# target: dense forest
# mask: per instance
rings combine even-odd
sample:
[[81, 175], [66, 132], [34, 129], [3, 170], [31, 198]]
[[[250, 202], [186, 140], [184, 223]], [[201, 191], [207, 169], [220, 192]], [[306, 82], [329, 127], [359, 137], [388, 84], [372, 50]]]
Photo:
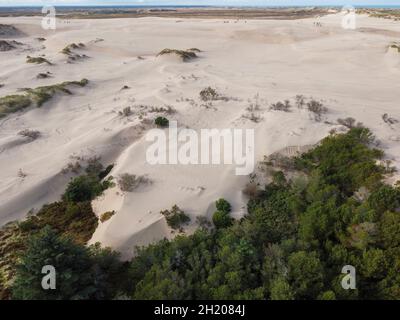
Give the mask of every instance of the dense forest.
[[[274, 161], [264, 163], [271, 169], [272, 182], [261, 184], [249, 193], [248, 214], [240, 220], [233, 220], [230, 215], [231, 205], [223, 199], [216, 201], [216, 209], [211, 222], [203, 221], [193, 235], [179, 235], [172, 240], [165, 240], [136, 250], [136, 256], [129, 262], [120, 262], [117, 253], [99, 246], [84, 246], [97, 225], [89, 202], [113, 183], [104, 179], [111, 168], [103, 169], [100, 165], [89, 167], [86, 174], [71, 181], [61, 201], [44, 207], [39, 213], [22, 222], [7, 226], [0, 232], [0, 248], [3, 256], [0, 261], [3, 298], [24, 299], [270, 299], [274, 300], [309, 299], [400, 299], [400, 183], [393, 186], [384, 183], [384, 178], [394, 170], [382, 164], [383, 151], [374, 148], [374, 138], [369, 129], [359, 126], [340, 134], [333, 132], [310, 151], [296, 158], [286, 159], [284, 169]], [[41, 287], [42, 265], [53, 264], [57, 271], [57, 289], [44, 291]], [[346, 265], [353, 265], [356, 271], [356, 289], [344, 290], [341, 285], [342, 269]], [[7, 250], [15, 253], [5, 255]]]

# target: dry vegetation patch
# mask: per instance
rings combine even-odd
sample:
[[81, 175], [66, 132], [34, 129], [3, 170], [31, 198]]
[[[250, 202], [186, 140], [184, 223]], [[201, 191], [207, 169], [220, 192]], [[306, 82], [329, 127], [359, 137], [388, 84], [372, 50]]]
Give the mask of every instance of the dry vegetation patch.
[[147, 184], [151, 183], [150, 179], [149, 179], [145, 176], [138, 176], [133, 174], [125, 173], [119, 176], [117, 181], [118, 185], [123, 192], [132, 192], [136, 190], [140, 185]]
[[114, 214], [115, 216], [115, 211], [110, 211], [103, 213], [100, 217], [100, 222], [104, 223], [104, 222], [109, 220]]
[[183, 62], [189, 61], [195, 58], [197, 58], [197, 56], [196, 52], [200, 52], [198, 51], [193, 51], [196, 50], [200, 50], [194, 48], [187, 50], [183, 50], [171, 49], [165, 48], [167, 49], [164, 49], [157, 54], [157, 56], [170, 55], [172, 54], [177, 56], [182, 59]]

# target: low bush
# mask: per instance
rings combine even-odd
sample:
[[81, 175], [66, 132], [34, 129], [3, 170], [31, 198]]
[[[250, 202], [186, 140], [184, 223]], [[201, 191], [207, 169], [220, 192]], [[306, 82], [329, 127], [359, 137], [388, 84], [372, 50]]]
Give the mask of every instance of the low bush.
[[169, 226], [173, 229], [178, 229], [183, 225], [189, 222], [190, 220], [189, 216], [186, 215], [183, 210], [182, 210], [176, 205], [174, 205], [171, 210], [165, 210], [160, 212], [165, 218], [167, 222], [168, 226]]
[[213, 215], [212, 219], [214, 226], [218, 229], [226, 228], [232, 225], [233, 221], [233, 220], [230, 215], [231, 207], [230, 203], [224, 199], [220, 199], [216, 201], [216, 206], [217, 210]]
[[167, 118], [163, 117], [160, 116], [155, 119], [155, 123], [158, 127], [162, 127], [162, 128], [170, 126], [169, 125], [169, 120]]
[[212, 87], [208, 87], [200, 91], [200, 99], [203, 101], [211, 101], [218, 100], [220, 97], [219, 93], [213, 88]]
[[62, 198], [67, 201], [76, 203], [77, 202], [89, 201], [100, 195], [104, 190], [103, 186], [98, 179], [94, 177], [89, 175], [81, 176], [74, 179], [69, 183], [65, 192]]
[[327, 113], [328, 109], [325, 107], [324, 107], [322, 103], [313, 99], [307, 103], [307, 106], [308, 110], [314, 114], [314, 119], [317, 121], [321, 121], [322, 115], [326, 113]]
[[285, 102], [280, 102], [280, 101], [276, 103], [271, 104], [270, 109], [272, 110], [279, 111], [290, 112], [291, 106], [290, 101], [288, 100], [283, 101]]

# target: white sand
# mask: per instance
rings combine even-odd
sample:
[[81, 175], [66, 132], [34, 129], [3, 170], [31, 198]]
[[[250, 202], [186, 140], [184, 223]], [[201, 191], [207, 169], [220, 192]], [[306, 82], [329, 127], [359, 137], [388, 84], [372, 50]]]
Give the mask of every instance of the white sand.
[[[0, 89], [0, 96], [14, 93], [20, 87], [34, 87], [70, 80], [90, 79], [90, 84], [84, 88], [73, 88], [74, 96], [59, 95], [41, 108], [35, 108], [0, 119], [0, 224], [24, 217], [29, 210], [58, 199], [72, 175], [64, 175], [59, 172], [71, 161], [70, 156], [100, 156], [105, 164], [116, 163], [111, 175], [115, 177], [122, 173], [146, 174], [154, 183], [130, 193], [121, 193], [117, 187], [108, 190], [92, 203], [97, 214], [114, 209], [117, 213], [108, 221], [100, 224], [91, 241], [121, 250], [125, 257], [132, 255], [134, 245], [142, 245], [172, 235], [159, 211], [177, 204], [193, 219], [189, 231], [195, 229], [195, 217], [201, 215], [212, 216], [214, 200], [223, 197], [232, 202], [235, 218], [244, 214], [246, 201], [241, 192], [249, 178], [234, 175], [234, 166], [189, 166], [175, 165], [151, 166], [145, 162], [146, 143], [144, 135], [149, 126], [142, 126], [137, 115], [124, 119], [117, 113], [125, 107], [142, 104], [155, 106], [172, 105], [178, 112], [167, 117], [178, 121], [179, 126], [196, 129], [209, 128], [254, 128], [256, 132], [256, 159], [286, 147], [314, 144], [338, 126], [324, 121], [336, 122], [336, 118], [353, 117], [373, 130], [389, 158], [400, 168], [400, 124], [389, 126], [380, 117], [385, 113], [400, 120], [400, 54], [387, 48], [390, 43], [400, 38], [400, 22], [357, 16], [358, 30], [342, 30], [338, 14], [320, 18], [321, 28], [313, 26], [314, 19], [290, 21], [244, 21], [225, 23], [221, 20], [181, 20], [160, 18], [60, 21], [57, 31], [42, 31], [39, 18], [0, 18], [0, 24], [14, 24], [30, 36], [15, 39], [28, 45], [31, 49], [0, 53], [0, 82], [6, 85]], [[297, 93], [323, 100], [330, 111], [321, 122], [315, 122], [305, 110], [288, 113], [268, 110], [269, 103], [293, 98]], [[187, 49], [194, 47], [202, 49], [198, 59], [185, 63], [173, 58], [155, 56], [163, 48]], [[208, 86], [216, 87], [222, 95], [237, 98], [230, 101], [217, 101], [211, 109], [200, 107], [199, 91]], [[87, 44], [82, 52], [91, 58], [72, 64], [65, 64], [65, 56], [58, 52], [71, 42]], [[250, 102], [257, 93], [262, 100], [261, 111], [255, 113], [264, 119], [257, 124], [242, 118]], [[33, 142], [28, 143], [16, 133], [25, 128], [40, 130], [44, 136]], [[55, 66], [25, 64], [27, 54], [34, 56], [44, 54]], [[36, 80], [36, 74], [47, 71], [53, 72], [53, 79]], [[180, 98], [194, 99], [198, 105], [192, 105]], [[40, 36], [47, 38], [42, 44], [33, 39]], [[19, 168], [28, 175], [24, 178], [18, 177]], [[152, 113], [144, 116], [153, 120], [156, 115]], [[94, 42], [95, 38], [103, 38], [103, 42]], [[126, 84], [131, 89], [119, 90]]]

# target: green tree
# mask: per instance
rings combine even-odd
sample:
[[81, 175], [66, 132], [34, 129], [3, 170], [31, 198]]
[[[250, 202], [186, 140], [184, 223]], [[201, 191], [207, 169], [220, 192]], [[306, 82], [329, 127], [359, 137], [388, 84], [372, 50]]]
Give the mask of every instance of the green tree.
[[104, 191], [104, 187], [100, 182], [98, 178], [91, 175], [84, 175], [76, 178], [71, 181], [68, 185], [63, 197], [64, 200], [76, 203], [78, 202], [89, 201], [100, 195]]
[[[22, 257], [20, 265], [17, 268], [17, 275], [12, 290], [13, 294], [13, 298], [28, 300], [35, 299], [39, 300], [58, 299], [88, 299], [95, 291], [92, 281], [91, 268], [91, 263], [88, 250], [85, 247], [75, 244], [67, 238], [59, 237], [55, 231], [46, 226], [39, 234], [30, 239], [27, 250]], [[42, 268], [46, 265], [51, 265], [55, 267], [56, 273], [56, 290], [44, 290], [41, 285], [42, 277], [43, 279]]]
[[286, 279], [282, 277], [278, 277], [272, 281], [271, 288], [271, 297], [270, 295], [271, 300], [294, 300], [294, 295], [290, 286]]
[[234, 220], [230, 217], [229, 213], [222, 211], [216, 211], [213, 215], [212, 219], [213, 223], [217, 229], [219, 229], [226, 228], [232, 225], [232, 220]]
[[313, 252], [300, 251], [290, 255], [288, 259], [289, 275], [289, 282], [295, 293], [296, 298], [303, 299], [312, 299], [317, 297], [323, 287], [323, 267], [315, 251]]
[[[30, 238], [27, 249], [21, 256], [21, 262], [17, 267], [17, 274], [12, 288], [13, 298], [27, 300], [92, 299], [112, 299], [119, 289], [118, 285], [124, 282], [117, 281], [122, 273], [123, 265], [118, 259], [118, 254], [108, 249], [102, 249], [98, 243], [88, 248], [82, 245], [77, 244], [68, 238], [61, 236], [49, 227], [44, 227], [38, 234]], [[56, 290], [43, 290], [41, 283], [43, 278], [42, 269], [46, 265], [54, 266], [56, 273]]]

